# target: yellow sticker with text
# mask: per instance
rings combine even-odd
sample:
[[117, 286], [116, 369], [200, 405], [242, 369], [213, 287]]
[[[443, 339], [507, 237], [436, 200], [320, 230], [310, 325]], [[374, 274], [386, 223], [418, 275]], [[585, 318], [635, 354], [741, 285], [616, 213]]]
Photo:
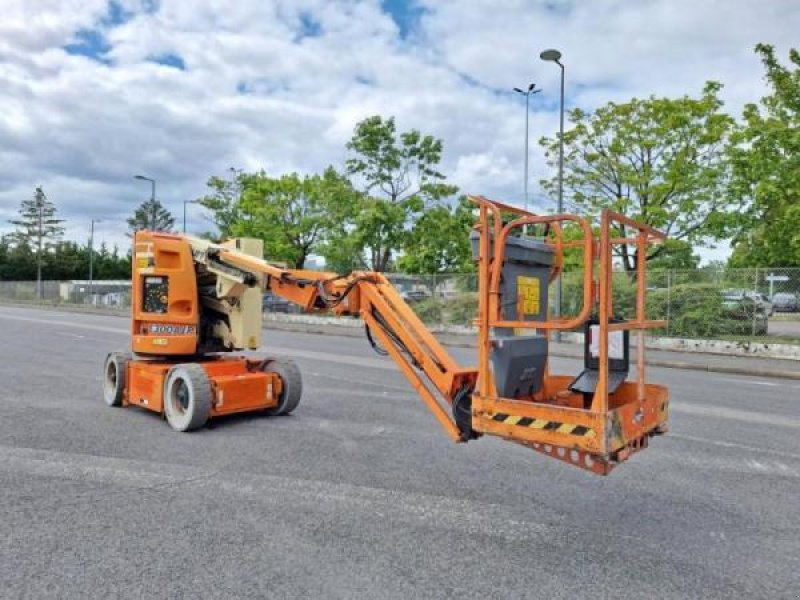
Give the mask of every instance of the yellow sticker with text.
[[517, 277], [518, 303], [520, 315], [538, 315], [540, 312], [540, 282], [539, 278], [522, 276]]

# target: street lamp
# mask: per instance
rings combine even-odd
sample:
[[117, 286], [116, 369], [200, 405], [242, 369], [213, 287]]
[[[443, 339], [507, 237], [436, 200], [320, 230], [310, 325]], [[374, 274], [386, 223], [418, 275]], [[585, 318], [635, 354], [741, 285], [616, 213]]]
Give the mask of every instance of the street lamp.
[[187, 232], [186, 231], [186, 216], [187, 212], [186, 208], [187, 204], [194, 204], [198, 203], [198, 200], [183, 200], [183, 233]]
[[91, 223], [89, 243], [89, 294], [92, 304], [95, 304], [95, 301], [93, 291], [93, 256], [94, 252], [93, 248], [94, 230], [95, 223], [99, 223], [103, 220], [91, 218]]
[[155, 194], [156, 182], [154, 179], [141, 175], [135, 175], [134, 179], [149, 181], [151, 184], [151, 230], [154, 231], [156, 230], [156, 211]]
[[528, 211], [528, 180], [529, 144], [529, 100], [531, 94], [539, 93], [542, 89], [535, 89], [536, 83], [532, 83], [524, 90], [516, 87], [512, 90], [525, 96], [526, 101], [525, 130], [525, 146], [524, 169], [524, 207], [525, 211]]
[[[555, 49], [548, 49], [540, 52], [540, 58], [544, 61], [554, 62], [559, 66], [561, 71], [560, 88], [560, 112], [559, 145], [558, 182], [558, 205], [557, 210], [558, 214], [563, 213], [563, 173], [564, 151], [564, 109], [565, 67], [560, 61], [562, 55], [560, 51]], [[561, 313], [562, 285], [562, 278], [559, 276], [556, 288], [554, 312], [554, 316], [559, 317]], [[556, 331], [555, 337], [555, 341], [560, 342], [561, 338], [560, 331]], [[589, 265], [583, 268], [591, 268]]]

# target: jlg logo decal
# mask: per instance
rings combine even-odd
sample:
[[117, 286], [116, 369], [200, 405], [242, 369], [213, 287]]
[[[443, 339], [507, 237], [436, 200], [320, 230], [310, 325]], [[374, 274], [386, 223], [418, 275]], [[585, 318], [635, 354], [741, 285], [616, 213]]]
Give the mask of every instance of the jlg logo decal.
[[196, 328], [192, 325], [164, 324], [150, 324], [145, 326], [145, 333], [156, 335], [186, 335], [193, 334]]

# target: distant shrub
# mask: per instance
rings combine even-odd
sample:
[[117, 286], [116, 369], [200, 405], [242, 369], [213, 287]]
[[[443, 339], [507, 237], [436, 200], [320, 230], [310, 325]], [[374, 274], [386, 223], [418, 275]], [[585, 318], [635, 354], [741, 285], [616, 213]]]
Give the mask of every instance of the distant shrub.
[[478, 308], [478, 293], [465, 293], [446, 301], [446, 323], [456, 325], [471, 325], [477, 316]]
[[442, 323], [443, 312], [442, 301], [434, 296], [420, 301], [412, 303], [411, 306], [415, 313], [423, 322], [431, 324], [438, 324]]

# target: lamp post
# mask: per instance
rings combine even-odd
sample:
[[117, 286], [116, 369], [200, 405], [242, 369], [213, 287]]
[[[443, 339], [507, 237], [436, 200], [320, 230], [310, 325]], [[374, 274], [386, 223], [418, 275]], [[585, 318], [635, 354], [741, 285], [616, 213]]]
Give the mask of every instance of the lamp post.
[[[558, 214], [563, 213], [563, 173], [564, 151], [564, 100], [565, 78], [565, 67], [560, 61], [562, 55], [560, 51], [555, 49], [548, 49], [540, 52], [540, 58], [544, 61], [555, 62], [560, 68], [561, 73], [560, 86], [560, 112], [559, 145], [558, 180], [558, 203], [557, 210]], [[556, 289], [554, 312], [554, 316], [559, 317], [561, 313], [562, 285], [562, 278], [559, 276]], [[561, 332], [556, 330], [555, 337], [555, 341], [561, 342]], [[589, 265], [584, 268], [591, 268]]]
[[95, 304], [94, 294], [93, 293], [93, 255], [94, 251], [93, 249], [94, 229], [95, 223], [103, 222], [99, 219], [92, 218], [91, 222], [89, 244], [89, 293], [92, 304]]
[[156, 211], [155, 194], [156, 182], [154, 179], [141, 175], [135, 175], [134, 179], [149, 181], [151, 184], [151, 230], [154, 231], [156, 230]]
[[536, 83], [532, 83], [524, 90], [516, 87], [512, 90], [525, 96], [526, 101], [525, 130], [525, 145], [524, 168], [524, 207], [525, 211], [528, 211], [528, 181], [529, 145], [529, 103], [530, 95], [540, 92], [542, 89], [535, 89]]
[[186, 228], [187, 204], [195, 204], [199, 202], [196, 200], [183, 200], [183, 233], [187, 232], [186, 231]]

